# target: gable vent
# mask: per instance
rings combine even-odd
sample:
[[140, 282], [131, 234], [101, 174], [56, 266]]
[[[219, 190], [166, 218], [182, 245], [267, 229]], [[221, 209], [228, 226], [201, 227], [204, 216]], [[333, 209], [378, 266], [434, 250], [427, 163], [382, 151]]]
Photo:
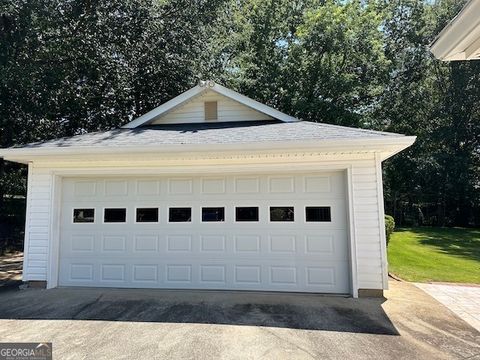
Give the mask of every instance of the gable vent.
[[218, 118], [218, 116], [217, 101], [211, 101], [207, 102], [204, 102], [204, 108], [205, 120], [217, 120]]

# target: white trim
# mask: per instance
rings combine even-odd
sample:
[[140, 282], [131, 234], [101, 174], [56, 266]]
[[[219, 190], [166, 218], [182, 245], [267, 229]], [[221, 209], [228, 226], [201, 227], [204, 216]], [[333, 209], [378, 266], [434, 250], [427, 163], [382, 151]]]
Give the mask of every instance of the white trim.
[[[297, 206], [293, 205], [273, 205], [269, 204], [271, 205], [267, 205], [267, 224], [272, 225], [274, 225], [285, 226], [281, 224], [287, 224], [296, 223], [298, 219], [296, 215], [296, 210]], [[277, 208], [287, 208], [291, 207], [293, 208], [294, 216], [292, 221], [282, 221], [280, 220], [276, 221], [272, 221], [271, 218], [271, 209], [272, 207]], [[284, 201], [282, 200], [276, 200], [275, 202], [281, 203]]]
[[394, 154], [412, 145], [416, 141], [416, 136], [400, 136], [396, 137], [380, 136], [378, 138], [329, 140], [280, 141], [270, 141], [249, 143], [245, 142], [222, 144], [197, 144], [189, 145], [185, 144], [145, 146], [97, 146], [37, 148], [14, 148], [0, 149], [0, 156], [6, 160], [26, 163], [35, 159], [41, 159], [42, 156], [47, 157], [51, 160], [55, 158], [61, 159], [76, 160], [80, 159], [87, 160], [98, 159], [101, 155], [118, 161], [119, 154], [125, 154], [149, 156], [154, 155], [157, 159], [160, 154], [171, 156], [182, 156], [196, 154], [203, 154], [226, 158], [236, 155], [225, 153], [229, 151], [241, 151], [241, 155], [250, 157], [260, 151], [266, 151], [270, 152], [281, 151], [281, 157], [288, 157], [286, 151], [306, 152], [310, 154], [317, 152], [337, 152], [344, 153], [381, 152]]
[[28, 281], [28, 272], [25, 271], [28, 269], [28, 264], [30, 241], [30, 233], [29, 228], [30, 220], [30, 206], [32, 190], [31, 190], [33, 170], [33, 163], [29, 161], [28, 165], [27, 176], [27, 183], [26, 206], [26, 216], [25, 223], [24, 242], [23, 261], [22, 281]]
[[[233, 223], [251, 225], [257, 224], [261, 223], [260, 216], [260, 207], [258, 204], [252, 205], [238, 205], [238, 204], [233, 206]], [[236, 212], [237, 208], [256, 208], [257, 210], [257, 214], [258, 220], [237, 221], [237, 214]], [[244, 204], [243, 203], [240, 199], [239, 202], [240, 203]]]
[[480, 0], [469, 0], [456, 17], [452, 19], [438, 35], [430, 46], [431, 52], [439, 59], [444, 61], [467, 60], [478, 58], [478, 54], [476, 50], [478, 50], [480, 46], [478, 42], [480, 38], [480, 18], [478, 15], [480, 12]]
[[211, 89], [215, 91], [220, 94], [230, 98], [245, 105], [279, 120], [286, 122], [296, 122], [301, 120], [286, 114], [266, 105], [252, 99], [246, 96], [232, 90], [224, 87], [216, 83]]
[[61, 205], [62, 183], [62, 178], [59, 176], [52, 173], [51, 200], [50, 234], [49, 259], [47, 266], [47, 289], [58, 287], [59, 270], [60, 238], [60, 228], [62, 207]]
[[388, 290], [388, 270], [387, 249], [386, 244], [385, 223], [384, 204], [383, 185], [383, 181], [381, 159], [380, 154], [375, 154], [377, 186], [378, 207], [380, 234], [381, 263], [382, 265], [382, 277], [383, 289]]
[[206, 88], [203, 88], [197, 85], [172, 99], [132, 121], [121, 127], [124, 128], [135, 128], [149, 122], [158, 117], [166, 113], [185, 102], [207, 90]]
[[[206, 206], [200, 205], [199, 208], [199, 224], [205, 223], [212, 224], [223, 224], [227, 223], [227, 209], [226, 211], [227, 206], [225, 204], [221, 205], [210, 205], [210, 204]], [[203, 209], [206, 208], [223, 208], [224, 210], [224, 220], [222, 221], [203, 221]]]
[[[133, 219], [133, 224], [137, 224], [148, 225], [148, 224], [157, 225], [161, 223], [160, 207], [158, 206], [146, 205], [144, 206], [140, 205], [136, 205], [134, 206]], [[137, 210], [140, 209], [157, 209], [157, 221], [151, 222], [138, 222], [137, 219]]]
[[149, 123], [155, 119], [169, 112], [189, 100], [206, 91], [210, 90], [227, 97], [253, 109], [285, 122], [291, 122], [300, 121], [299, 119], [295, 118], [266, 105], [245, 96], [239, 93], [224, 87], [211, 81], [203, 82], [209, 86], [202, 86], [198, 85], [183, 93], [123, 126], [121, 128], [135, 128]]
[[[303, 222], [306, 226], [310, 226], [307, 224], [328, 224], [332, 223], [334, 219], [332, 209], [332, 205], [318, 205], [318, 202], [316, 205], [312, 204], [308, 205], [307, 204], [303, 206], [303, 213], [302, 211], [303, 218]], [[330, 210], [330, 220], [328, 221], [307, 221], [307, 216], [306, 211], [307, 207], [310, 208], [329, 208]], [[346, 176], [346, 175], [347, 174], [343, 175]]]
[[[97, 212], [95, 206], [91, 207], [83, 206], [85, 207], [77, 207], [75, 206], [71, 208], [71, 220], [70, 224], [75, 226], [79, 225], [90, 224], [94, 224], [96, 223], [95, 218], [96, 220]], [[74, 214], [75, 210], [79, 210], [80, 209], [93, 209], [94, 211], [94, 221], [92, 222], [75, 222], [74, 219]]]
[[[182, 205], [174, 206], [168, 206], [168, 203], [167, 205], [167, 222], [165, 223], [170, 224], [190, 224], [194, 223], [194, 207], [190, 205], [191, 206], [180, 206]], [[190, 221], [170, 221], [170, 209], [186, 209], [189, 208], [190, 210]]]
[[356, 243], [357, 235], [356, 233], [357, 229], [355, 225], [354, 199], [353, 178], [352, 169], [352, 165], [349, 165], [346, 170], [347, 184], [347, 196], [349, 231], [350, 265], [351, 269], [350, 273], [351, 277], [351, 290], [353, 298], [358, 298], [358, 275], [357, 252], [357, 247]]
[[[106, 207], [102, 207], [102, 214], [101, 212], [102, 219], [101, 224], [128, 224], [128, 214], [129, 214], [127, 206], [104, 206]], [[125, 209], [125, 221], [123, 222], [105, 222], [105, 210], [107, 209]]]
[[[207, 174], [212, 175], [237, 174], [241, 176], [247, 172], [259, 174], [268, 174], [272, 172], [283, 173], [288, 169], [288, 172], [300, 172], [304, 171], [311, 172], [313, 167], [317, 172], [328, 171], [345, 170], [347, 167], [345, 163], [347, 161], [327, 162], [320, 164], [317, 162], [307, 162], [301, 163], [287, 162], [280, 164], [249, 164], [223, 165], [220, 169], [218, 165], [192, 166], [187, 165], [172, 167], [122, 167], [122, 166], [111, 168], [84, 168], [82, 167], [66, 169], [52, 167], [56, 175], [74, 177], [78, 176], [82, 177], [89, 176], [137, 176], [140, 174], [143, 176], [154, 176], [158, 175], [177, 176], [182, 176], [194, 174], [197, 175]], [[373, 158], [369, 157], [364, 160], [370, 160]]]

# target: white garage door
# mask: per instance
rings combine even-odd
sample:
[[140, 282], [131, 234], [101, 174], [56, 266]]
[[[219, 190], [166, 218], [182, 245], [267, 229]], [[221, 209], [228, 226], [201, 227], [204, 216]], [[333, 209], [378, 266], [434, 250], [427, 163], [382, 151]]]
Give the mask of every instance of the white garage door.
[[59, 285], [64, 286], [78, 286], [224, 289], [270, 290], [333, 293], [350, 293], [347, 233], [345, 177], [342, 172], [290, 175], [266, 175], [195, 177], [129, 178], [65, 178], [63, 182]]

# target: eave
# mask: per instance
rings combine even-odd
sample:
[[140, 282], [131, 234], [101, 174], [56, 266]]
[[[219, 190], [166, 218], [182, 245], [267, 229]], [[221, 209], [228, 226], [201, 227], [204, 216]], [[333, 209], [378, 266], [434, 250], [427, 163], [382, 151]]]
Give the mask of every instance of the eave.
[[470, 0], [455, 18], [451, 20], [449, 24], [442, 30], [430, 46], [430, 48], [435, 57], [443, 61], [473, 60], [480, 59], [480, 0]]
[[245, 143], [213, 144], [187, 145], [183, 144], [175, 145], [109, 147], [102, 146], [80, 147], [37, 147], [0, 149], [0, 156], [9, 161], [26, 164], [37, 161], [91, 161], [95, 160], [116, 161], [122, 158], [127, 158], [133, 161], [137, 159], [153, 159], [161, 156], [171, 158], [193, 157], [198, 158], [222, 158], [240, 155], [247, 157], [262, 154], [275, 154], [279, 155], [291, 153], [306, 153], [311, 152], [336, 154], [375, 153], [382, 153], [382, 161], [412, 145], [417, 137], [411, 136], [400, 136], [384, 138], [334, 140], [280, 141]]

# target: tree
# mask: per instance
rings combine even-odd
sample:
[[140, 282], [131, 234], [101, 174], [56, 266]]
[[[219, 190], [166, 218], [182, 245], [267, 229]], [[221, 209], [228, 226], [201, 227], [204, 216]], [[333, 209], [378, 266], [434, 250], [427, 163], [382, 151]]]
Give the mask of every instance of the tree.
[[[305, 120], [391, 131], [419, 137], [415, 145], [386, 162], [384, 172], [386, 207], [399, 224], [460, 225], [480, 225], [480, 62], [443, 63], [433, 58], [427, 46], [461, 7], [464, 1], [450, 0], [204, 0], [104, 0], [97, 1], [37, 0], [4, 0], [0, 4], [0, 141], [2, 147], [116, 127], [168, 100], [195, 84], [199, 78], [216, 80], [249, 96]], [[5, 208], [1, 203], [5, 194], [24, 193], [24, 172], [20, 174], [17, 166], [0, 162], [0, 215]]]
[[[224, 0], [102, 0], [98, 1], [34, 0], [5, 0], [0, 3], [0, 115], [0, 147], [4, 147], [93, 131], [115, 128], [168, 100], [190, 87], [197, 81], [203, 63], [198, 61], [203, 55], [209, 24], [213, 23]], [[0, 220], [7, 210], [2, 203], [6, 195], [25, 194], [24, 177], [20, 184], [17, 177], [18, 166], [0, 161]]]
[[479, 118], [478, 104], [480, 93], [478, 78], [480, 68], [476, 62], [462, 63], [443, 63], [434, 59], [427, 46], [439, 31], [461, 9], [462, 3], [455, 1], [443, 1], [435, 4], [413, 1], [387, 1], [385, 13], [386, 55], [391, 60], [390, 79], [381, 98], [382, 105], [376, 115], [376, 119], [383, 119], [386, 130], [418, 136], [416, 144], [404, 153], [387, 162], [385, 174], [387, 209], [401, 222], [440, 225], [469, 225], [478, 224], [478, 213], [480, 205], [478, 170], [480, 164], [478, 160]]
[[290, 1], [286, 0], [274, 1], [245, 0], [241, 2], [231, 2], [228, 13], [227, 25], [219, 29], [213, 42], [216, 55], [222, 58], [223, 73], [220, 78], [236, 89], [260, 101], [267, 103], [304, 120], [325, 122], [338, 124], [364, 126], [372, 122], [369, 116], [376, 104], [376, 98], [381, 93], [387, 74], [387, 61], [383, 53], [383, 35], [379, 28], [382, 20], [381, 10], [376, 1], [365, 2], [323, 1]]

